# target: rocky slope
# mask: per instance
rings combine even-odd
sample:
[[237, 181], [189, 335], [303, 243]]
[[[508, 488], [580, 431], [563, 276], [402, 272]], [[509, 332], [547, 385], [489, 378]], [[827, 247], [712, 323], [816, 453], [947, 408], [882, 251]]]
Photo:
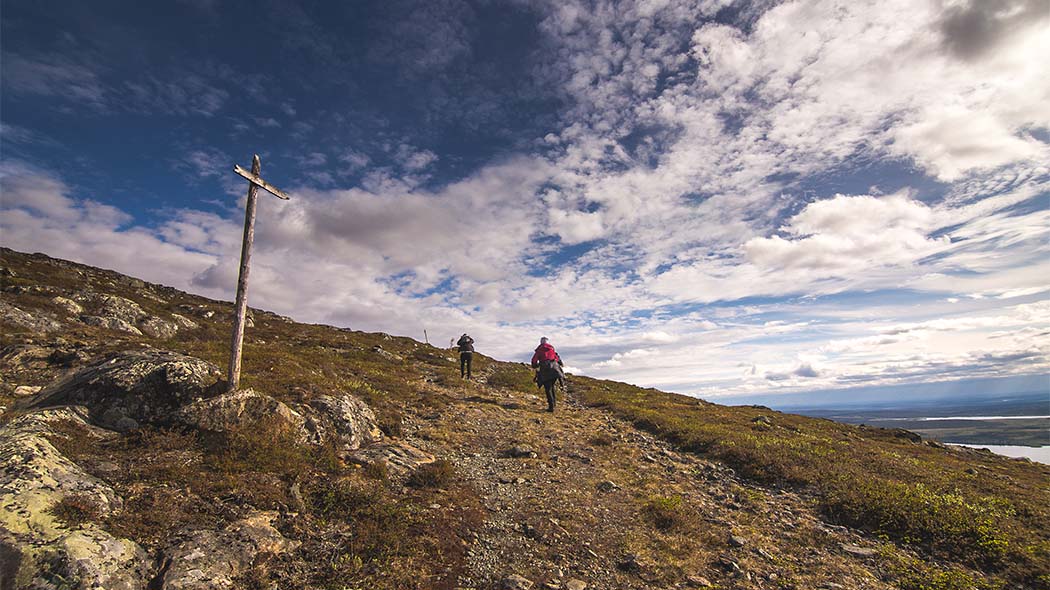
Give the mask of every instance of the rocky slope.
[[475, 381], [460, 381], [452, 353], [403, 338], [298, 323], [257, 309], [246, 339], [244, 389], [227, 394], [218, 367], [224, 362], [231, 306], [91, 267], [5, 250], [0, 251], [0, 506], [0, 588], [545, 588], [934, 589], [1050, 587], [1050, 468], [972, 451], [947, 449], [907, 433], [840, 425], [753, 408], [728, 408], [624, 385], [572, 376], [557, 414], [547, 414], [522, 365], [477, 358]]

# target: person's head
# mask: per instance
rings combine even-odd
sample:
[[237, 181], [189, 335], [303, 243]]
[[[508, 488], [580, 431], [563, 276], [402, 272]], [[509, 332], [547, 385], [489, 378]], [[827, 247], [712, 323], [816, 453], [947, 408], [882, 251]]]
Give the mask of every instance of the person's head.
[[543, 344], [547, 344], [549, 341], [550, 340], [546, 337], [541, 337], [540, 342], [541, 346]]

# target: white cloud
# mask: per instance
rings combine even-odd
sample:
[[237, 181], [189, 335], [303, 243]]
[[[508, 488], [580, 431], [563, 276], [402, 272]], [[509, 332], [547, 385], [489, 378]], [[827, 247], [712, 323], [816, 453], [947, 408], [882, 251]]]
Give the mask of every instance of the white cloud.
[[[1050, 81], [1036, 55], [1050, 53], [1045, 15], [1025, 3], [1002, 2], [1003, 12], [976, 3], [789, 2], [743, 6], [742, 26], [708, 23], [727, 1], [580, 2], [561, 0], [547, 5], [535, 75], [563, 90], [560, 124], [532, 140], [541, 152], [496, 160], [438, 188], [430, 188], [440, 155], [399, 137], [371, 155], [349, 148], [303, 153], [304, 182], [290, 202], [260, 201], [252, 298], [254, 304], [307, 320], [420, 336], [472, 332], [483, 352], [526, 361], [538, 335], [554, 337], [567, 362], [597, 375], [703, 394], [839, 387], [1046, 371], [1048, 318], [1041, 304], [1050, 274], [1050, 213], [1031, 204], [1049, 191], [1045, 131], [1050, 125]], [[174, 210], [147, 229], [113, 208], [76, 196], [60, 177], [5, 162], [2, 239], [8, 246], [73, 258], [212, 296], [230, 296], [239, 252], [240, 216]], [[15, 92], [52, 96], [65, 83], [87, 101], [104, 101], [107, 91], [97, 75], [44, 58], [36, 71], [5, 62], [5, 81]], [[217, 114], [228, 100], [207, 75], [200, 79], [200, 96], [167, 93], [164, 81], [140, 80], [141, 104], [199, 116]], [[471, 52], [452, 16], [408, 52], [413, 68], [447, 68]], [[197, 180], [217, 179], [241, 197], [244, 184], [227, 172], [233, 161], [218, 150], [192, 149], [175, 165]], [[316, 131], [306, 120], [289, 123], [293, 139]], [[828, 186], [874, 186], [866, 196]], [[417, 52], [456, 37], [439, 55]], [[358, 186], [342, 187], [337, 179], [359, 177]]]

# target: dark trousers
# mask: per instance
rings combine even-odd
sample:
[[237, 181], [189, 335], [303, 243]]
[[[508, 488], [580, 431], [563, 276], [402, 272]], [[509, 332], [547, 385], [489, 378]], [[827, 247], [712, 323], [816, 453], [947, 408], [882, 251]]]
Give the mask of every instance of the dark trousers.
[[555, 389], [557, 382], [556, 380], [554, 380], [543, 383], [548, 403], [548, 411], [552, 412], [554, 411], [556, 398], [555, 395]]
[[460, 352], [460, 360], [461, 376], [462, 378], [465, 374], [469, 379], [471, 376], [472, 352]]

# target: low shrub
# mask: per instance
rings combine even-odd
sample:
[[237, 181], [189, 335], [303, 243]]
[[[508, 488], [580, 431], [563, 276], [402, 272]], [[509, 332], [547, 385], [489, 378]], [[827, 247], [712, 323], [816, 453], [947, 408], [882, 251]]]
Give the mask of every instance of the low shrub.
[[454, 479], [454, 469], [450, 461], [440, 459], [431, 463], [425, 464], [417, 468], [409, 477], [406, 482], [406, 485], [418, 488], [443, 488], [448, 486]]
[[643, 512], [657, 529], [666, 532], [684, 528], [689, 523], [690, 519], [680, 496], [652, 496], [643, 507]]
[[73, 494], [64, 497], [53, 505], [48, 511], [52, 515], [58, 520], [68, 526], [78, 526], [86, 522], [97, 521], [101, 514], [101, 509], [97, 501], [88, 495], [80, 494]]

